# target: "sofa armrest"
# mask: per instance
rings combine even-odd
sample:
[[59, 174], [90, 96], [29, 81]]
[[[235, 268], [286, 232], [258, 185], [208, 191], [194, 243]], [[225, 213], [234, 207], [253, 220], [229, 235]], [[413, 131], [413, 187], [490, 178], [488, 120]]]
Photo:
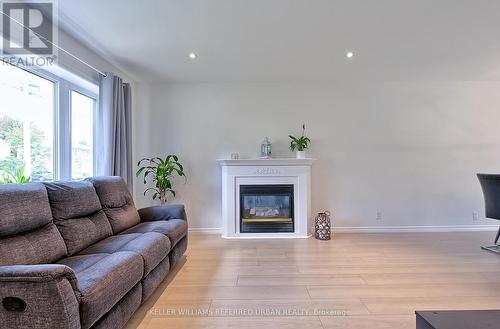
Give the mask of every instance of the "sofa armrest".
[[0, 266], [0, 323], [7, 328], [30, 328], [34, 327], [46, 329], [52, 328], [75, 329], [80, 329], [79, 300], [80, 295], [75, 274], [68, 266], [57, 264], [42, 264], [38, 265], [26, 265]]
[[59, 264], [41, 264], [37, 265], [22, 265], [0, 266], [0, 282], [47, 282], [59, 279], [60, 278], [66, 278], [74, 288], [78, 292], [76, 275], [72, 269], [65, 265]]
[[173, 205], [154, 206], [143, 208], [138, 210], [142, 222], [156, 221], [160, 220], [179, 219], [187, 220], [185, 209], [184, 205], [175, 204]]

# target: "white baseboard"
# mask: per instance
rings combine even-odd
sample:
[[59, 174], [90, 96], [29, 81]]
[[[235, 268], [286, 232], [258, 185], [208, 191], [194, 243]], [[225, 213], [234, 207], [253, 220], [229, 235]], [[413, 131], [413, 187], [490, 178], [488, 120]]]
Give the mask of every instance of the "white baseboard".
[[190, 228], [189, 227], [188, 232], [192, 233], [207, 234], [221, 234], [221, 228]]
[[334, 232], [339, 233], [388, 233], [395, 232], [393, 233], [410, 232], [468, 232], [491, 231], [497, 231], [499, 226], [497, 225], [451, 225], [447, 226], [391, 226], [369, 227], [333, 227]]
[[[472, 232], [493, 231], [497, 231], [499, 226], [497, 225], [452, 225], [450, 226], [389, 226], [367, 227], [334, 227], [333, 229], [334, 233], [387, 233], [418, 232]], [[189, 228], [189, 233], [206, 234], [221, 234], [221, 228]]]

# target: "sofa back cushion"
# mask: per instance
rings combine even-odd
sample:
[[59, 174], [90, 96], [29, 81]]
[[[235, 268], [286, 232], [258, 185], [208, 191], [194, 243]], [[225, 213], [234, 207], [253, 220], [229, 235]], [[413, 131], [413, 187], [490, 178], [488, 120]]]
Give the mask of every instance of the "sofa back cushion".
[[61, 235], [52, 222], [52, 215], [46, 189], [40, 182], [20, 185], [14, 184], [0, 185], [0, 265], [29, 265], [54, 262], [66, 256], [67, 250]]
[[89, 246], [103, 239], [112, 235], [111, 226], [104, 213], [93, 185], [87, 181], [68, 181], [66, 182], [55, 182], [45, 183], [47, 190], [51, 209], [55, 224], [60, 232], [68, 249], [68, 254], [72, 255]]
[[140, 218], [137, 210], [134, 205], [132, 197], [128, 189], [126, 184], [120, 176], [107, 176], [105, 177], [98, 177], [88, 178], [89, 181], [92, 182], [99, 197], [103, 209], [110, 222], [114, 235], [124, 230], [140, 223]]

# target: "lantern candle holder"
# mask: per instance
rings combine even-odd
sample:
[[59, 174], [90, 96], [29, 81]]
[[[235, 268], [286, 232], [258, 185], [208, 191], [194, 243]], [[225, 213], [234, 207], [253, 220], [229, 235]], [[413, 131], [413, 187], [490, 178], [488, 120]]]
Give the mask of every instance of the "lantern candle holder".
[[263, 159], [267, 159], [271, 158], [271, 143], [268, 137], [266, 137], [262, 143], [261, 146], [261, 158]]

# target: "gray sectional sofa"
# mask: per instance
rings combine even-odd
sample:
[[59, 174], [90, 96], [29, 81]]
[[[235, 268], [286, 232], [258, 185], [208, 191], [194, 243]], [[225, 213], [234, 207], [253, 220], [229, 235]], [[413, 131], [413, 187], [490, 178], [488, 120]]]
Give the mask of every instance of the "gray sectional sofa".
[[7, 329], [42, 328], [53, 329], [122, 328], [143, 302], [152, 294], [186, 250], [187, 244], [187, 224], [184, 206], [178, 205], [151, 207], [137, 210], [125, 183], [120, 177], [98, 177], [80, 181], [33, 183], [22, 185], [0, 185], [0, 301], [0, 327]]

